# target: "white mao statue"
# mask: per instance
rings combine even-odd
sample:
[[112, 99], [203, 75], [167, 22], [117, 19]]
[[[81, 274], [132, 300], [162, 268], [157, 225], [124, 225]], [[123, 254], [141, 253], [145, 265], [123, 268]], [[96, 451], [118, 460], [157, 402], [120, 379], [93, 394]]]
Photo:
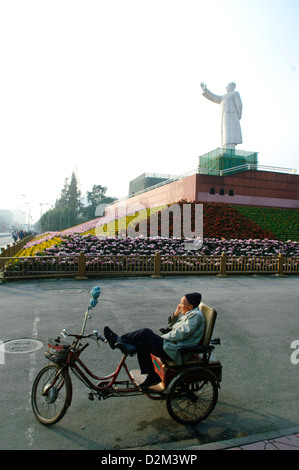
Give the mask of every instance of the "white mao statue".
[[242, 116], [242, 102], [239, 93], [235, 90], [236, 84], [232, 82], [227, 85], [226, 89], [227, 93], [221, 96], [213, 94], [212, 92], [208, 90], [206, 84], [202, 82], [201, 85], [203, 92], [203, 96], [216, 103], [221, 105], [221, 146], [230, 149], [235, 149], [236, 145], [242, 143], [242, 136], [240, 124], [240, 120]]

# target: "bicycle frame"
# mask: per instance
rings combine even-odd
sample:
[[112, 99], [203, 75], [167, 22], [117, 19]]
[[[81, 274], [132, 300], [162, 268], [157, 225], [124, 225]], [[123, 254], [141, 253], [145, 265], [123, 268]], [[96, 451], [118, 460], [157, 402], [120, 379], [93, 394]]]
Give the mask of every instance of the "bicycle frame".
[[[90, 302], [85, 314], [80, 335], [72, 335], [63, 330], [62, 333], [63, 337], [70, 336], [76, 337], [72, 345], [65, 364], [62, 368], [70, 368], [77, 377], [80, 380], [93, 392], [100, 398], [106, 398], [109, 396], [127, 396], [140, 394], [144, 394], [153, 399], [157, 399], [158, 397], [152, 396], [148, 393], [142, 392], [141, 390], [136, 384], [127, 366], [126, 362], [127, 354], [124, 354], [115, 371], [112, 373], [103, 377], [98, 376], [92, 373], [90, 370], [79, 357], [83, 351], [88, 346], [88, 342], [80, 349], [78, 349], [80, 340], [86, 338], [92, 337], [92, 335], [84, 336], [87, 320], [91, 318], [90, 313], [96, 304], [98, 302], [94, 303]], [[129, 380], [117, 380], [122, 369], [124, 369]], [[100, 339], [105, 343], [107, 342], [96, 330], [94, 333], [96, 340]], [[99, 381], [96, 386], [89, 378]]]
[[[110, 396], [112, 394], [116, 396], [123, 394], [128, 396], [130, 394], [139, 394], [143, 392], [136, 386], [127, 366], [126, 361], [127, 355], [124, 354], [114, 372], [105, 376], [98, 376], [92, 373], [88, 367], [84, 363], [79, 356], [88, 345], [88, 343], [76, 353], [73, 349], [70, 352], [65, 367], [69, 367], [76, 376], [90, 389], [95, 392], [100, 394], [99, 397], [107, 392]], [[128, 380], [117, 380], [122, 369], [124, 369], [128, 377]], [[99, 381], [99, 383], [95, 385], [88, 377], [88, 376], [93, 379]], [[119, 389], [118, 386], [127, 386]]]

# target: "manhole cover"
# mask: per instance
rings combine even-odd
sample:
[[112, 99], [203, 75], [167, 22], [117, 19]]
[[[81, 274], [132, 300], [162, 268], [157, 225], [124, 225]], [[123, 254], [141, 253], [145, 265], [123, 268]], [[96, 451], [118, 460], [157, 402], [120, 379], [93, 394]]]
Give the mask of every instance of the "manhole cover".
[[29, 353], [34, 352], [42, 348], [43, 347], [43, 343], [41, 341], [33, 339], [28, 339], [25, 338], [21, 339], [16, 339], [7, 341], [1, 344], [0, 345], [0, 351], [5, 353], [18, 354]]

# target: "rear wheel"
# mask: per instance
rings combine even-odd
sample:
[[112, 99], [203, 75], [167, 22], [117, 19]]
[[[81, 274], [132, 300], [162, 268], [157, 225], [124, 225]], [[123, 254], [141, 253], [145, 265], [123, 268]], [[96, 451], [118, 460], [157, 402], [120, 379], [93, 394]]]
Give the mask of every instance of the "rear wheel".
[[72, 395], [72, 383], [68, 371], [64, 369], [59, 372], [60, 366], [53, 364], [48, 364], [39, 372], [33, 384], [32, 389], [31, 400], [33, 411], [38, 421], [45, 425], [55, 424], [63, 417], [71, 403]]
[[195, 424], [203, 420], [211, 413], [215, 406], [218, 398], [218, 390], [216, 382], [212, 375], [205, 371], [194, 371], [180, 376], [171, 383], [167, 396], [166, 403], [167, 409], [171, 417], [176, 421], [182, 424]]

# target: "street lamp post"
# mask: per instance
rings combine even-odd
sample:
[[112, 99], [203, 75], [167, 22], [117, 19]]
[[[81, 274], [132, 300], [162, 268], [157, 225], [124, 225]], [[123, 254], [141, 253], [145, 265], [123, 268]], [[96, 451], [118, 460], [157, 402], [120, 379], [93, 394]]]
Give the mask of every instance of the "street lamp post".
[[25, 204], [29, 205], [28, 212], [28, 234], [30, 231], [30, 218], [31, 216], [30, 211], [31, 213], [30, 203], [26, 202]]

